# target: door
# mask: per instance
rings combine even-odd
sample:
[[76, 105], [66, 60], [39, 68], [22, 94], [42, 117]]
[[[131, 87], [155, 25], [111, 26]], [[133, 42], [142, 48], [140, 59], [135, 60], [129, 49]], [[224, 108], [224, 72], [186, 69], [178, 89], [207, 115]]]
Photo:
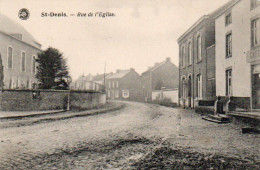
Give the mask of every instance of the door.
[[111, 90], [111, 99], [114, 99], [115, 98], [115, 94], [114, 90]]
[[252, 92], [253, 96], [253, 109], [260, 109], [260, 73], [255, 73], [257, 74], [253, 74], [253, 88], [252, 86], [253, 94]]
[[191, 107], [191, 95], [192, 91], [191, 84], [191, 76], [189, 76], [188, 81], [188, 107]]

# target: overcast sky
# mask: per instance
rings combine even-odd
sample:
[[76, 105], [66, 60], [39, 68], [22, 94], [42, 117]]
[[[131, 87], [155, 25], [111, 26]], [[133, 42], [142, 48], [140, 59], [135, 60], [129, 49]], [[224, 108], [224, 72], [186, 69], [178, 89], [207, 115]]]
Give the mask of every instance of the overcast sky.
[[[160, 62], [169, 56], [173, 63], [178, 66], [178, 48], [177, 39], [197, 20], [202, 16], [211, 12], [227, 2], [229, 0], [130, 0], [11, 0], [0, 0], [0, 12], [24, 26], [42, 45], [43, 50], [50, 46], [60, 50], [68, 60], [68, 64], [70, 68], [70, 73], [74, 79], [81, 75], [90, 73], [95, 74], [104, 72], [104, 64], [106, 60], [106, 72], [113, 72], [117, 69], [128, 69], [132, 67], [139, 73], [144, 72], [148, 66], [153, 66], [155, 62]], [[110, 12], [115, 14], [115, 17], [99, 18], [55, 17], [41, 17], [41, 12], [62, 12], [67, 13], [67, 15], [79, 12]], [[27, 8], [30, 12], [30, 18], [26, 21], [18, 19], [18, 11], [22, 8]]]

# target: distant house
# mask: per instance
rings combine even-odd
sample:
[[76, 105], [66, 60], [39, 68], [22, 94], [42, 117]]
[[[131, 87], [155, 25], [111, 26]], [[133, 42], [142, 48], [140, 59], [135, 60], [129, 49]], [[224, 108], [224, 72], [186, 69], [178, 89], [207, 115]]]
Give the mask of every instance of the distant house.
[[92, 81], [96, 83], [104, 85], [104, 81], [105, 83], [104, 79], [110, 78], [108, 77], [110, 76], [114, 73], [106, 73], [105, 75], [103, 74], [97, 74], [95, 77], [94, 75]]
[[141, 78], [142, 92], [143, 100], [147, 101], [151, 101], [152, 99], [152, 91], [155, 90], [161, 90], [162, 88], [167, 89], [171, 89], [178, 88], [178, 77], [179, 75], [178, 70], [179, 72], [178, 67], [171, 62], [170, 58], [166, 58], [166, 60], [160, 63], [156, 63], [153, 67], [148, 68], [148, 70], [142, 73]]
[[104, 76], [104, 74], [98, 74], [95, 76], [90, 75], [92, 74], [84, 75], [80, 76], [77, 80], [72, 83], [71, 88], [71, 89], [78, 90], [90, 90], [99, 91], [103, 91], [105, 90], [104, 83], [104, 77], [108, 77], [113, 73], [109, 73]]
[[140, 77], [138, 73], [132, 68], [128, 70], [117, 70], [113, 75], [109, 76], [106, 80], [106, 86], [107, 98], [110, 99], [129, 100], [139, 100], [141, 99], [140, 88]]
[[87, 90], [92, 89], [91, 85], [92, 75], [90, 74], [86, 76], [85, 75], [81, 75], [77, 80], [73, 81], [70, 88], [76, 90]]
[[4, 89], [29, 89], [36, 88], [38, 82], [35, 76], [37, 71], [35, 66], [37, 65], [35, 60], [37, 57], [39, 52], [41, 52], [41, 44], [34, 39], [32, 35], [25, 30], [21, 25], [15, 22], [4, 15], [0, 14], [0, 23], [1, 27], [0, 32], [0, 53], [2, 60], [3, 69], [4, 75]]

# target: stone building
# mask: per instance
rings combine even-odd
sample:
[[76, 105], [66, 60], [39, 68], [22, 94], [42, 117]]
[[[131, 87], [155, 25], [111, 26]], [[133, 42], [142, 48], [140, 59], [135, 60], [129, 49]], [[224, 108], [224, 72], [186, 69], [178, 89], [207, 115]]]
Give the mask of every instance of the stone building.
[[215, 81], [215, 17], [231, 5], [231, 2], [229, 2], [212, 13], [203, 16], [197, 21], [178, 39], [179, 49], [179, 102], [181, 106], [193, 108], [198, 100], [210, 100], [215, 99], [216, 94]]
[[260, 109], [260, 0], [237, 0], [233, 1], [232, 5], [216, 17], [216, 67], [216, 94], [223, 97], [233, 96], [236, 103], [237, 107], [248, 109]]
[[107, 76], [106, 82], [106, 86], [107, 98], [109, 99], [128, 100], [139, 101], [141, 98], [140, 79], [140, 75], [132, 68], [128, 70], [117, 70], [116, 73], [114, 73], [108, 77]]
[[166, 60], [160, 63], [154, 63], [156, 64], [152, 67], [148, 68], [148, 70], [142, 73], [141, 77], [141, 81], [143, 98], [144, 101], [152, 101], [152, 91], [155, 90], [160, 90], [163, 88], [167, 89], [171, 89], [178, 88], [178, 68], [171, 62], [170, 58], [166, 58]]
[[37, 87], [37, 79], [35, 78], [36, 70], [36, 64], [35, 59], [37, 58], [37, 54], [41, 51], [41, 45], [34, 39], [32, 35], [25, 30], [21, 25], [13, 21], [4, 15], [0, 14], [0, 53], [2, 57], [3, 68], [4, 76], [4, 89], [29, 89]]

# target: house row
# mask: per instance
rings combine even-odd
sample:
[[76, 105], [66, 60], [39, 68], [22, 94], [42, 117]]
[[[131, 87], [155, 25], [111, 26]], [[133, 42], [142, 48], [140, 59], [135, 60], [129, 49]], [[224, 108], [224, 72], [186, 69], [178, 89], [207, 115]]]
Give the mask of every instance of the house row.
[[245, 109], [260, 109], [260, 0], [231, 0], [223, 6], [209, 14], [202, 17], [195, 23], [178, 39], [179, 49], [179, 102], [181, 106], [193, 108], [197, 105], [199, 100], [215, 100], [217, 95], [223, 98], [233, 97], [238, 107]]
[[144, 72], [140, 75], [134, 70], [136, 69], [131, 68], [127, 70], [122, 70], [118, 69], [115, 73], [99, 74], [93, 76], [90, 74], [86, 76], [82, 75], [77, 80], [72, 83], [72, 89], [79, 90], [100, 90], [100, 87], [105, 87], [108, 99], [122, 100], [143, 101], [151, 102], [153, 95], [152, 96], [153, 91], [164, 89], [174, 89], [178, 88], [178, 68], [171, 62], [170, 58], [165, 58], [167, 59], [159, 63], [155, 63], [154, 66], [150, 67]]
[[170, 58], [165, 58], [167, 59], [159, 63], [155, 63], [154, 66], [150, 67], [144, 72], [140, 75], [132, 68], [128, 70], [118, 70], [112, 75], [107, 77], [106, 82], [107, 95], [108, 99], [132, 100], [137, 101], [141, 101], [152, 102], [152, 95], [153, 91], [157, 90], [161, 90], [162, 88], [167, 89], [171, 89], [178, 88], [178, 68], [171, 62]]
[[10, 89], [29, 89], [36, 88], [37, 84], [37, 79], [35, 78], [36, 70], [36, 63], [35, 59], [36, 59], [38, 53], [41, 52], [41, 44], [34, 39], [32, 35], [25, 30], [21, 25], [13, 21], [4, 15], [0, 14], [0, 56], [2, 60], [3, 71], [4, 79], [4, 86], [1, 88]]

